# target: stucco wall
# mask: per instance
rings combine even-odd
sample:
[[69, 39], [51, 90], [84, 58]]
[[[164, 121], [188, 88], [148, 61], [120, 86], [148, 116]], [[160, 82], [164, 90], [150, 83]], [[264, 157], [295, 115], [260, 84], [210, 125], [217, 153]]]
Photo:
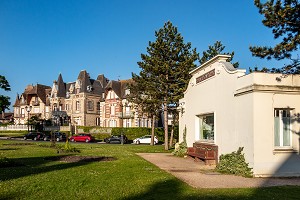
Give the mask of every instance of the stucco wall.
[[[214, 113], [215, 130], [215, 138], [213, 142], [219, 147], [219, 155], [229, 153], [236, 150], [240, 147], [244, 147], [244, 152], [246, 161], [253, 170], [255, 176], [300, 176], [300, 158], [299, 154], [300, 148], [299, 144], [300, 140], [300, 76], [296, 75], [284, 76], [277, 74], [255, 73], [244, 75], [242, 71], [229, 70], [222, 63], [215, 59], [215, 61], [193, 71], [191, 80], [183, 98], [180, 102], [179, 110], [185, 110], [180, 115], [179, 125], [180, 141], [183, 140], [182, 135], [185, 125], [187, 129], [187, 145], [190, 147], [195, 142], [199, 141], [199, 120], [197, 116], [210, 113]], [[286, 109], [288, 108], [292, 109], [292, 122], [291, 126], [292, 138], [292, 149], [275, 149], [274, 140], [274, 108]], [[212, 70], [213, 68], [216, 72], [214, 76], [202, 77], [201, 76]], [[197, 84], [195, 79], [200, 78], [202, 80]]]
[[300, 158], [296, 151], [300, 152], [299, 151], [299, 131], [300, 129], [298, 121], [294, 116], [292, 119], [292, 123], [291, 127], [292, 131], [292, 150], [279, 151], [274, 148], [274, 108], [293, 108], [292, 115], [297, 115], [300, 110], [299, 105], [300, 99], [300, 95], [291, 94], [269, 93], [262, 93], [256, 92], [254, 100], [255, 107], [254, 134], [254, 142], [256, 146], [254, 154], [255, 164], [254, 170], [254, 174], [258, 174], [262, 176], [271, 176], [275, 174], [278, 176], [289, 176], [292, 174], [298, 173], [300, 176]]

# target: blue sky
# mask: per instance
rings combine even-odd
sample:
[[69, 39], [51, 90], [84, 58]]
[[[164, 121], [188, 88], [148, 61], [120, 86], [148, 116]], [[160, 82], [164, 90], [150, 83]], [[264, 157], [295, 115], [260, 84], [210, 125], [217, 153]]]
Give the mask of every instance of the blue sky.
[[252, 1], [228, 0], [217, 0], [211, 1], [197, 0], [55, 0], [0, 0], [0, 75], [4, 75], [10, 83], [12, 91], [8, 92], [1, 90], [0, 93], [11, 97], [12, 105], [18, 92], [20, 95], [28, 84], [42, 84], [51, 86], [61, 72], [65, 82], [71, 82], [76, 80], [80, 71], [85, 69], [94, 80], [98, 74], [103, 74], [111, 80], [124, 79], [130, 79], [132, 71], [137, 74], [140, 70], [136, 62], [141, 61], [140, 54], [145, 53], [149, 41], [155, 41], [154, 32], [162, 27], [166, 21], [171, 21], [176, 26], [186, 42], [191, 42], [200, 54], [216, 41], [221, 41], [226, 47], [224, 52], [235, 51], [234, 61], [239, 61], [240, 68], [259, 67], [278, 67], [288, 62], [268, 61], [253, 57], [249, 49], [249, 45], [274, 45], [277, 41], [273, 37], [271, 29], [265, 27], [261, 22], [262, 18]]

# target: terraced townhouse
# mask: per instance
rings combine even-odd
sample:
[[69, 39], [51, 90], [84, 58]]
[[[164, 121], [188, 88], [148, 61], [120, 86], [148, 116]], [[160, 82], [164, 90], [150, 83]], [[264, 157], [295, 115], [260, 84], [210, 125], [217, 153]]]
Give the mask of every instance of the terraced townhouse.
[[151, 127], [151, 119], [148, 118], [146, 114], [140, 112], [134, 104], [128, 101], [126, 97], [130, 92], [127, 86], [131, 80], [109, 80], [101, 73], [96, 79], [92, 79], [86, 70], [81, 70], [75, 82], [64, 83], [61, 73], [53, 83], [52, 87], [39, 84], [35, 85], [28, 85], [20, 96], [18, 94], [14, 105], [15, 124], [26, 124], [27, 120], [34, 115], [38, 116], [41, 120], [51, 120], [54, 125], [67, 125], [88, 126], [111, 127]]

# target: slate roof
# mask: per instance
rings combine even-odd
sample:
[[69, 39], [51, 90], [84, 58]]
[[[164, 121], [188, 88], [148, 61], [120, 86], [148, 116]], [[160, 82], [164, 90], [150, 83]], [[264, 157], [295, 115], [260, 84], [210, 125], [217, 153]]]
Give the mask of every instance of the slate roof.
[[131, 79], [129, 79], [127, 80], [114, 81], [114, 80], [108, 82], [107, 86], [105, 87], [106, 93], [109, 90], [113, 90], [119, 98], [123, 99], [126, 98], [125, 94], [125, 90], [126, 90], [129, 83], [133, 82], [133, 80]]
[[[49, 86], [44, 85], [40, 84], [38, 84], [34, 86], [32, 85], [28, 85], [25, 89], [21, 96], [23, 96], [27, 101], [31, 96], [35, 95], [39, 97], [43, 103], [46, 103], [46, 98], [47, 100], [46, 94], [46, 90], [52, 88]], [[16, 100], [14, 106], [19, 106], [20, 104], [20, 98], [18, 94], [17, 95]]]
[[[107, 84], [108, 80], [103, 74], [99, 75], [98, 76], [96, 80], [95, 79], [91, 79], [89, 74], [88, 74], [86, 70], [82, 70], [79, 74], [76, 81], [67, 83], [65, 83], [64, 84], [61, 73], [59, 76], [57, 82], [58, 89], [57, 94], [58, 97], [66, 97], [66, 92], [68, 92], [71, 94], [75, 94], [76, 92], [75, 86], [77, 81], [78, 80], [79, 80], [81, 84], [80, 93], [85, 92], [83, 93], [88, 93], [100, 95], [104, 92], [104, 89]], [[70, 92], [70, 87], [74, 87], [72, 92]], [[90, 90], [87, 89], [89, 88]]]
[[57, 81], [57, 87], [58, 91], [57, 93], [57, 97], [66, 97], [66, 85], [63, 81], [62, 75], [60, 73]]

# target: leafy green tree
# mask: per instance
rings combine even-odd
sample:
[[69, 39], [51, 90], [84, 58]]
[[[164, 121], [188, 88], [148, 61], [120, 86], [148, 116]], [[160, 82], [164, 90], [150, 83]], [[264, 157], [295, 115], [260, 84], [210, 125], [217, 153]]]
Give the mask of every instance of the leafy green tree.
[[165, 149], [169, 150], [168, 139], [168, 111], [177, 107], [179, 99], [183, 97], [183, 92], [185, 91], [190, 78], [189, 72], [196, 67], [195, 62], [199, 57], [195, 49], [191, 49], [191, 43], [184, 43], [183, 37], [181, 35], [171, 22], [166, 22], [164, 27], [155, 32], [156, 41], [150, 42], [147, 48], [147, 54], [141, 54], [142, 61], [137, 63], [146, 78], [144, 84], [150, 85], [151, 90], [156, 89], [150, 93], [155, 98], [162, 107], [164, 115]]
[[[10, 97], [2, 95], [0, 95], [0, 113], [4, 113], [7, 108], [8, 110], [11, 103], [10, 102]], [[6, 79], [5, 76], [0, 75], [0, 88], [5, 90], [6, 91], [10, 91], [11, 89], [9, 83]]]
[[299, 49], [300, 41], [300, 37], [299, 33], [300, 29], [300, 4], [298, 0], [271, 0], [263, 3], [259, 0], [255, 0], [254, 3], [259, 10], [260, 14], [264, 15], [263, 24], [267, 27], [272, 28], [272, 32], [274, 36], [274, 39], [279, 39], [282, 41], [272, 47], [268, 46], [251, 46], [250, 50], [253, 56], [269, 59], [273, 58], [278, 60], [287, 59], [291, 59], [291, 64], [282, 67], [282, 73], [300, 73], [299, 58], [292, 58], [292, 53]]
[[[221, 42], [222, 41], [216, 41], [213, 46], [209, 46], [208, 49], [209, 50], [203, 51], [202, 56], [199, 61], [201, 65], [202, 64], [206, 62], [216, 56], [220, 54], [230, 55], [232, 57], [228, 59], [228, 62], [230, 62], [232, 61], [234, 56], [234, 52], [229, 53], [225, 53], [222, 51], [226, 48], [225, 47]], [[240, 63], [236, 62], [232, 65], [236, 68], [238, 68]]]

